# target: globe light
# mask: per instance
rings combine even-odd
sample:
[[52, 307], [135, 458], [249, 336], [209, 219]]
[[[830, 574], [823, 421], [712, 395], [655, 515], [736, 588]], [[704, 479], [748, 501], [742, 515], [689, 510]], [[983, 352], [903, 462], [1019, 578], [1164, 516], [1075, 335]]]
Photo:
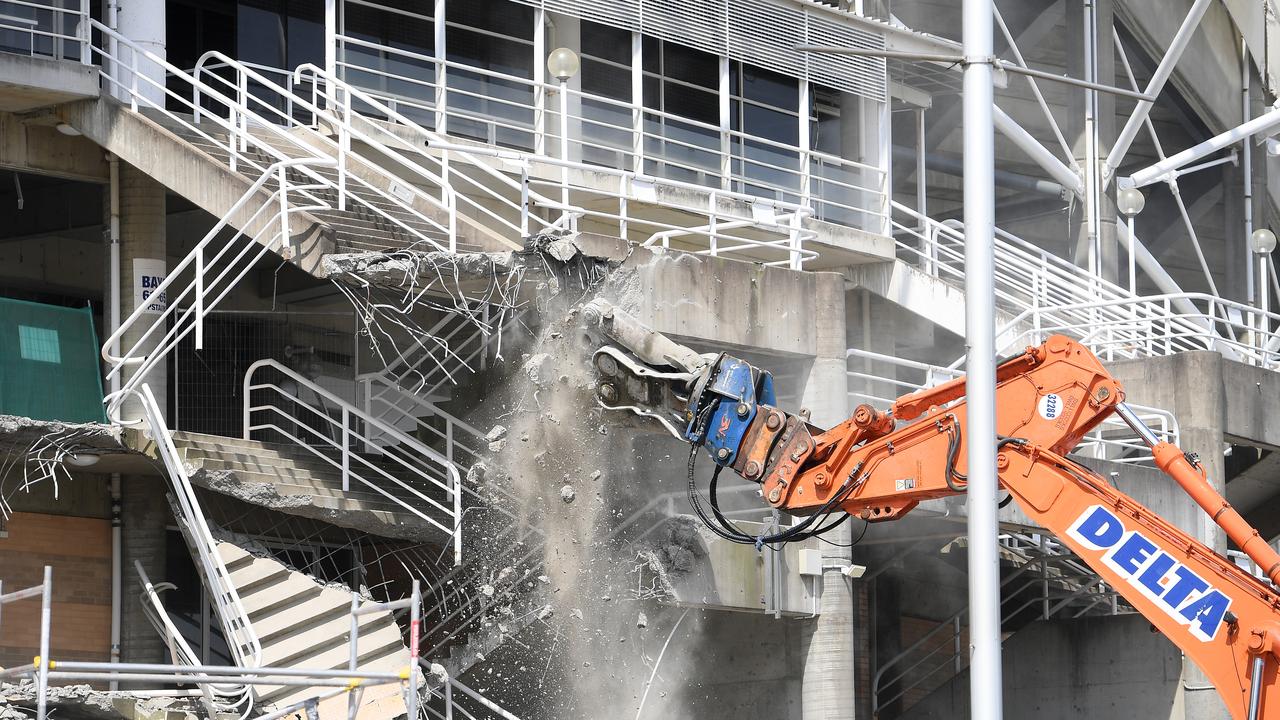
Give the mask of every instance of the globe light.
[[1253, 252], [1260, 255], [1269, 254], [1274, 250], [1277, 244], [1277, 238], [1274, 232], [1265, 228], [1261, 228], [1254, 231], [1250, 237], [1250, 241]]
[[547, 68], [551, 75], [561, 82], [565, 82], [577, 74], [580, 68], [580, 60], [578, 56], [573, 50], [562, 47], [554, 50], [548, 55]]
[[1140, 213], [1143, 209], [1145, 205], [1145, 198], [1142, 192], [1136, 188], [1127, 188], [1122, 190], [1117, 194], [1116, 203], [1119, 212], [1128, 217], [1132, 217]]

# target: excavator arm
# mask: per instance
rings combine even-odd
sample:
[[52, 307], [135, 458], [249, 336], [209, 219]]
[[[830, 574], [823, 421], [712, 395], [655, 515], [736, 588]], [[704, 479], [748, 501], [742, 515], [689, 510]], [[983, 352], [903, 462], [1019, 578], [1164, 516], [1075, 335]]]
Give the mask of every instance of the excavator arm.
[[[1090, 430], [1116, 412], [1151, 445], [1156, 465], [1173, 478], [1275, 584], [1280, 578], [1280, 557], [1209, 484], [1195, 457], [1157, 439], [1124, 404], [1124, 390], [1088, 349], [1067, 337], [1055, 336], [1000, 364], [997, 370], [997, 468], [1001, 485], [1029, 518], [1055, 534], [1206, 673], [1235, 718], [1280, 720], [1280, 596], [1273, 586], [1254, 577], [1066, 456]], [[804, 417], [776, 408], [769, 374], [728, 355], [700, 355], [644, 328], [619, 310], [598, 302], [586, 315], [615, 343], [644, 350], [639, 361], [613, 346], [596, 353], [601, 403], [658, 418], [676, 435], [705, 450], [715, 464], [710, 516], [691, 490], [695, 510], [721, 536], [737, 542], [778, 542], [822, 533], [852, 515], [873, 523], [897, 520], [925, 500], [964, 494], [966, 481], [964, 378], [899, 398], [887, 412], [862, 404], [847, 421], [823, 431]], [[734, 530], [715, 504], [715, 482], [725, 467], [759, 484], [768, 505], [805, 519], [773, 536], [752, 538]], [[654, 354], [655, 336], [681, 350]]]

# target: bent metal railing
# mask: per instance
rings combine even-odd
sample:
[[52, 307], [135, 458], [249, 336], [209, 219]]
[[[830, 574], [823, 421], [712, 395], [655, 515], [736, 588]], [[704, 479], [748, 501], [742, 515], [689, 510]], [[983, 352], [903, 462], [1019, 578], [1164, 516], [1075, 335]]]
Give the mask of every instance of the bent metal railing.
[[[144, 383], [132, 391], [137, 397], [146, 431], [164, 464], [179, 511], [178, 524], [196, 560], [196, 566], [223, 632], [226, 644], [237, 667], [248, 669], [260, 667], [262, 648], [226, 566], [217, 550], [216, 544], [186, 470], [185, 463], [175, 447], [169, 430], [149, 386]], [[249, 692], [223, 687], [214, 692], [213, 703], [237, 708], [242, 718], [247, 717], [252, 708], [252, 697]]]
[[[248, 366], [243, 383], [243, 415], [244, 439], [252, 439], [255, 431], [269, 431], [341, 472], [343, 492], [351, 491], [353, 485], [375, 494], [451, 538], [455, 565], [462, 563], [462, 491], [460, 473], [452, 461], [392, 425], [366, 413], [276, 360], [262, 359]], [[384, 444], [374, 459], [359, 450], [372, 444], [372, 432], [380, 437], [395, 439], [396, 445]], [[292, 382], [292, 388], [281, 387], [283, 381], [255, 380], [255, 374], [266, 367]], [[298, 399], [304, 389], [320, 400], [319, 408]], [[442, 492], [447, 500], [441, 502], [431, 495], [432, 491]], [[264, 396], [254, 391], [267, 391], [266, 400], [253, 400]]]

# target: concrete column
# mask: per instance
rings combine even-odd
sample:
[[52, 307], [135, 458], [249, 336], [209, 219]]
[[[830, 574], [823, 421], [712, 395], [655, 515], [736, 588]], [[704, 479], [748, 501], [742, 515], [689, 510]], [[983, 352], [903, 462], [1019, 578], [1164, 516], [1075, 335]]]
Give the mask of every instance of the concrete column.
[[[1212, 351], [1194, 351], [1163, 357], [1111, 363], [1109, 369], [1125, 388], [1127, 400], [1133, 403], [1161, 408], [1172, 412], [1177, 419], [1180, 435], [1179, 445], [1184, 450], [1197, 453], [1213, 488], [1225, 496], [1224, 427], [1226, 405], [1223, 375], [1225, 362], [1220, 354]], [[1185, 529], [1220, 553], [1226, 550], [1225, 534], [1206, 513], [1198, 513], [1198, 527]], [[1167, 490], [1172, 493], [1182, 493], [1180, 486], [1170, 482]]]
[[[855, 608], [851, 581], [835, 570], [823, 571], [820, 617], [804, 625], [801, 642], [802, 664], [801, 720], [852, 720], [859, 687], [855, 687]], [[815, 306], [823, 311], [815, 317], [816, 355], [803, 394], [803, 405], [812, 412], [812, 421], [820, 427], [831, 427], [849, 417], [846, 402], [847, 379], [844, 356], [846, 331], [843, 283], [836, 274], [816, 273]], [[845, 565], [851, 562], [851, 549], [846, 546], [851, 539], [851, 521], [824, 536], [833, 544], [821, 544], [825, 565]]]
[[[165, 188], [149, 176], [122, 162], [120, 167], [121, 239], [120, 243], [121, 309], [122, 322], [130, 317], [141, 303], [151, 309], [142, 321], [137, 322], [122, 338], [121, 351], [127, 353], [133, 350], [135, 357], [141, 350], [150, 350], [164, 333], [160, 331], [154, 333], [145, 346], [136, 349], [143, 335], [163, 310], [167, 298], [157, 298], [150, 290], [167, 274]], [[167, 365], [162, 362], [144, 378], [153, 393], [162, 412], [167, 410]], [[141, 418], [139, 403], [132, 398], [122, 406], [121, 419], [132, 420]], [[125, 368], [122, 380], [126, 382], [135, 374], [131, 368]]]
[[[118, 0], [118, 31], [126, 38], [140, 47], [142, 51], [160, 60], [166, 59], [166, 0]], [[165, 75], [163, 67], [141, 53], [135, 59], [129, 48], [122, 46], [119, 50], [123, 69], [131, 69], [136, 59], [138, 73], [137, 84], [138, 96], [157, 106], [163, 106]]]
[[144, 614], [144, 607], [139, 597], [141, 588], [134, 566], [134, 560], [140, 561], [151, 580], [157, 583], [165, 580], [167, 533], [166, 529], [171, 517], [166, 498], [166, 489], [161, 478], [154, 476], [128, 476], [123, 479], [121, 503], [122, 529], [123, 580], [121, 630], [121, 662], [169, 662], [164, 642]]
[[[886, 104], [848, 93], [841, 93], [840, 151], [841, 157], [881, 168], [887, 177], [890, 166], [891, 147], [889, 143], [889, 122]], [[853, 197], [833, 199], [858, 207], [878, 212], [888, 212], [888, 190], [892, 184], [886, 179], [883, 183], [887, 193], [871, 192], [856, 192]], [[871, 215], [861, 215], [857, 222], [862, 229], [879, 234], [887, 234], [887, 223]], [[872, 171], [865, 171], [858, 181], [864, 188], [878, 188], [881, 183]]]

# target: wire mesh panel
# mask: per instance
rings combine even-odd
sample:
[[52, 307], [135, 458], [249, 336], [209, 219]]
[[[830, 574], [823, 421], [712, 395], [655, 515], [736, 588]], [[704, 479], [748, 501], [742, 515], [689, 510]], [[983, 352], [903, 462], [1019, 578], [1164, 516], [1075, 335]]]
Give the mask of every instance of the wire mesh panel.
[[[205, 319], [204, 350], [196, 351], [193, 334], [184, 339], [176, 350], [174, 364], [174, 429], [239, 438], [243, 433], [243, 380], [248, 366], [260, 359], [274, 359], [342, 398], [352, 402], [355, 398], [354, 379], [358, 369], [354, 321], [351, 313], [263, 312], [216, 311]], [[294, 387], [283, 378], [263, 375], [262, 379], [278, 384], [286, 390]], [[299, 397], [299, 402], [310, 403], [307, 397]]]

